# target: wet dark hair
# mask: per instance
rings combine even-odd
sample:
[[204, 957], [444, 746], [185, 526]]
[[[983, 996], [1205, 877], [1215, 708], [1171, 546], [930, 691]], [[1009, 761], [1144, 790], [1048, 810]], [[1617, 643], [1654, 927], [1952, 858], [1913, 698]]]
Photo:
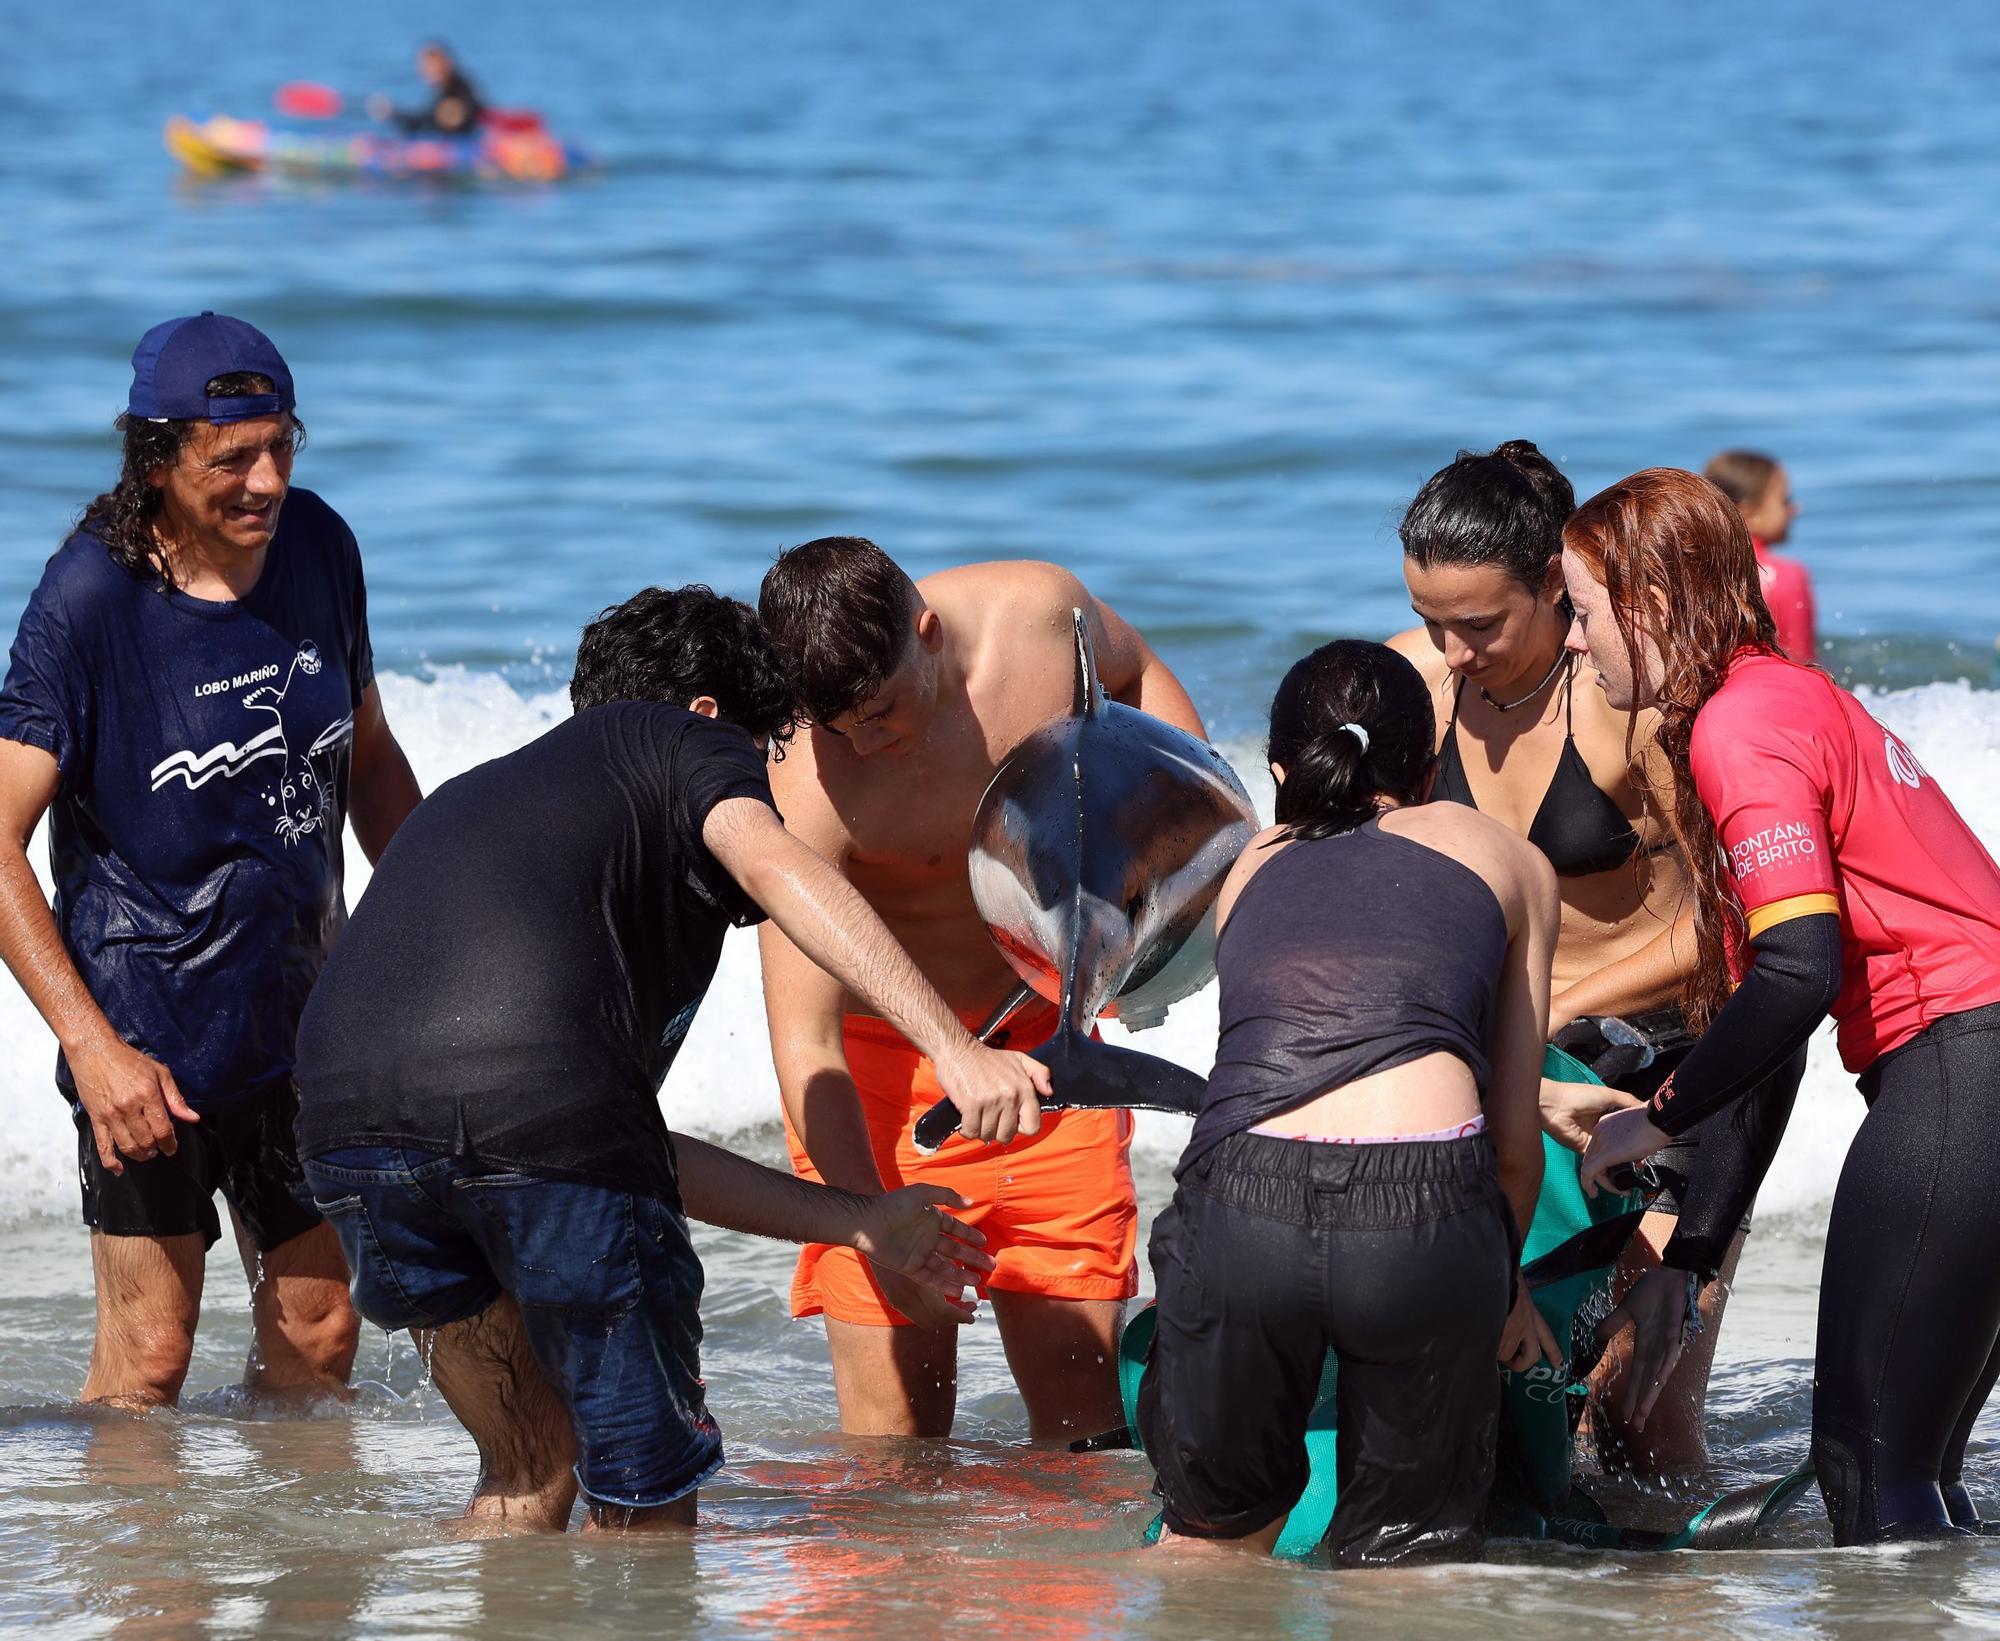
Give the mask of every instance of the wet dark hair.
[[1398, 527], [1405, 553], [1419, 566], [1497, 564], [1532, 592], [1541, 592], [1550, 560], [1561, 553], [1561, 530], [1575, 506], [1574, 491], [1566, 477], [1531, 442], [1513, 439], [1484, 454], [1464, 451], [1422, 485]]
[[[1431, 696], [1414, 664], [1378, 642], [1347, 639], [1329, 642], [1293, 665], [1279, 686], [1271, 706], [1266, 759], [1287, 771], [1277, 793], [1276, 814], [1285, 841], [1323, 838], [1349, 831], [1374, 816], [1378, 794], [1407, 805], [1423, 801], [1435, 760], [1436, 726]], [[1348, 728], [1357, 723], [1366, 733], [1366, 743]]]
[[[163, 491], [149, 481], [149, 473], [175, 465], [193, 429], [204, 424], [194, 419], [154, 421], [124, 411], [113, 424], [122, 437], [121, 470], [115, 485], [86, 505], [74, 521], [103, 540], [113, 561], [136, 578], [171, 583], [170, 564], [154, 530], [163, 506]], [[203, 389], [210, 398], [238, 398], [275, 392], [275, 383], [258, 373], [234, 372], [211, 379]], [[293, 413], [293, 451], [304, 447], [305, 427]]]
[[1762, 498], [1779, 466], [1776, 459], [1765, 453], [1742, 449], [1731, 449], [1719, 453], [1709, 461], [1703, 475], [1741, 507], [1753, 505]]
[[824, 726], [876, 695], [901, 664], [911, 643], [918, 596], [912, 580], [888, 555], [865, 537], [823, 537], [782, 552], [762, 580], [758, 611], [783, 666], [797, 689], [804, 716]]
[[782, 746], [797, 716], [796, 700], [754, 612], [743, 602], [722, 596], [706, 585], [695, 584], [671, 590], [652, 587], [601, 613], [582, 633], [569, 695], [576, 712], [615, 701], [656, 701], [681, 706], [702, 695], [713, 696], [722, 719]]

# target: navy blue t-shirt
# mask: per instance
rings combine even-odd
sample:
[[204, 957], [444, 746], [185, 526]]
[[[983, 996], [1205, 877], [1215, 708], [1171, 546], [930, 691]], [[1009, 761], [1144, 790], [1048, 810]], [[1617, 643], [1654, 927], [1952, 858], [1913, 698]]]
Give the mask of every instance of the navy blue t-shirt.
[[166, 1064], [196, 1111], [231, 1107], [290, 1077], [297, 1020], [344, 916], [342, 848], [354, 713], [373, 675], [359, 550], [345, 522], [312, 491], [288, 491], [258, 586], [234, 603], [199, 599], [121, 569], [86, 523], [51, 558], [20, 622], [0, 702], [0, 736], [49, 751], [62, 775], [49, 818], [57, 926], [87, 988], [124, 1039]]

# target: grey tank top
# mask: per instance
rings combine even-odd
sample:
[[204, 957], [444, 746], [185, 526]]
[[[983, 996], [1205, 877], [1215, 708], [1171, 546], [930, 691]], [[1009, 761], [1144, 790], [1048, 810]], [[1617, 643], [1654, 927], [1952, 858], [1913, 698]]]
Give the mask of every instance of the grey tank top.
[[1490, 1071], [1484, 1044], [1508, 944], [1504, 912], [1483, 877], [1440, 851], [1382, 830], [1378, 817], [1345, 834], [1292, 843], [1256, 873], [1240, 893], [1217, 946], [1221, 1022], [1217, 1058], [1197, 1122], [1176, 1172], [1182, 1174], [1215, 1145], [1326, 1091], [1442, 1050], [1466, 1062], [1483, 1094]]

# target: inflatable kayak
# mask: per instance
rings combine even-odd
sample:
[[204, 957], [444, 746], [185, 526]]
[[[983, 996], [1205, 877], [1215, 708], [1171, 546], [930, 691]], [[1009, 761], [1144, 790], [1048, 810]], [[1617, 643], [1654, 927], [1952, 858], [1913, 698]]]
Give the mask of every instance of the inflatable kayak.
[[465, 137], [408, 137], [371, 129], [297, 131], [263, 121], [217, 116], [200, 122], [175, 115], [164, 130], [166, 149], [192, 172], [204, 176], [268, 173], [336, 178], [452, 178], [477, 180], [554, 181], [588, 165], [584, 151], [536, 124], [512, 123]]
[[[1551, 1539], [1594, 1548], [1633, 1550], [1721, 1549], [1745, 1545], [1778, 1519], [1814, 1479], [1808, 1467], [1722, 1495], [1663, 1530], [1616, 1526], [1572, 1478], [1574, 1436], [1590, 1371], [1599, 1355], [1593, 1323], [1609, 1310], [1608, 1294], [1618, 1257], [1646, 1209], [1636, 1194], [1585, 1197], [1577, 1180], [1577, 1156], [1544, 1137], [1546, 1179], [1522, 1253], [1522, 1275], [1535, 1302], [1567, 1356], [1560, 1371], [1541, 1364], [1520, 1375], [1495, 1365], [1502, 1384], [1503, 1410], [1495, 1485], [1487, 1516], [1488, 1533], [1501, 1538]], [[1306, 1435], [1310, 1478], [1275, 1547], [1277, 1556], [1299, 1560], [1316, 1554], [1338, 1504], [1335, 1360], [1329, 1355]], [[1153, 1338], [1155, 1315], [1150, 1305], [1132, 1318], [1121, 1335], [1118, 1367], [1127, 1428], [1078, 1448], [1136, 1446], [1138, 1392]], [[1554, 1081], [1597, 1082], [1589, 1069], [1557, 1048], [1548, 1049], [1543, 1074]], [[1150, 1543], [1159, 1533], [1157, 1517], [1146, 1535]]]

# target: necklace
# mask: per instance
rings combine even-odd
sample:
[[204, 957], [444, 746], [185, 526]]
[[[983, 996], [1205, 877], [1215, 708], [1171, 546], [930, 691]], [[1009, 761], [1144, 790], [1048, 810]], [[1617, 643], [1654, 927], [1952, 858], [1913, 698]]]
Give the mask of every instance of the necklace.
[[1502, 713], [1510, 712], [1533, 701], [1544, 692], [1571, 658], [1567, 651], [1559, 652], [1557, 659], [1546, 676], [1529, 692], [1512, 701], [1506, 702], [1496, 701], [1482, 686], [1478, 689], [1482, 699], [1495, 710]]

